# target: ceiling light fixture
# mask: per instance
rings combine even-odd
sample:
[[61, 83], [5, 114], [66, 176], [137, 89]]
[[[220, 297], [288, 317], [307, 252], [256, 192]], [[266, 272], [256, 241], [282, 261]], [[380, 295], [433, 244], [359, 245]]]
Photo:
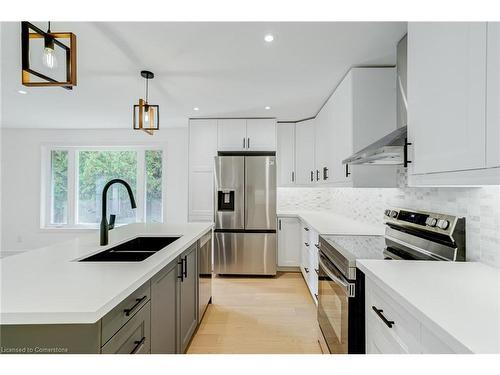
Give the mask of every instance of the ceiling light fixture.
[[154, 74], [149, 71], [143, 70], [140, 74], [146, 81], [145, 96], [145, 100], [141, 98], [139, 100], [139, 104], [133, 106], [133, 130], [142, 130], [153, 136], [153, 131], [159, 130], [159, 105], [155, 105], [149, 104], [148, 100], [149, 84], [148, 86], [149, 79], [154, 79]]
[[274, 36], [271, 34], [267, 34], [266, 36], [265, 34], [264, 40], [269, 43], [273, 41], [274, 40]]
[[27, 94], [27, 91], [22, 90], [18, 90], [18, 93], [23, 95]]
[[[76, 65], [77, 61], [76, 54], [76, 35], [69, 32], [52, 32], [50, 28], [50, 21], [48, 25], [47, 33], [29, 22], [23, 21], [21, 24], [21, 41], [22, 63], [22, 84], [25, 86], [35, 86], [39, 87], [50, 86], [58, 86], [70, 90], [77, 85], [77, 80]], [[44, 67], [49, 71], [55, 71], [58, 66], [56, 55], [58, 50], [59, 55], [65, 56], [64, 63], [64, 69], [60, 71], [66, 73], [66, 81], [60, 81], [41, 72], [35, 70], [31, 67], [30, 56], [34, 53], [31, 51], [38, 50], [41, 56], [41, 61]], [[69, 41], [69, 46], [61, 41], [65, 40]], [[43, 43], [36, 43], [39, 39], [43, 39]]]
[[198, 107], [194, 107], [193, 110], [195, 111], [199, 111], [199, 108]]
[[266, 110], [270, 110], [272, 108], [270, 106], [266, 106], [265, 108]]

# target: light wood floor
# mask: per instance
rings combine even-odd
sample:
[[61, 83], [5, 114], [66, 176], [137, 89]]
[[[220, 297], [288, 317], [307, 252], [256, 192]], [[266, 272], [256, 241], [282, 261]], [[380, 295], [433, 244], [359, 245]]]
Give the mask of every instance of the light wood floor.
[[213, 302], [208, 308], [197, 332], [191, 342], [188, 353], [259, 353], [322, 354], [318, 342], [318, 330], [315, 305], [300, 273], [279, 273], [275, 278], [226, 277], [214, 277], [213, 282]]

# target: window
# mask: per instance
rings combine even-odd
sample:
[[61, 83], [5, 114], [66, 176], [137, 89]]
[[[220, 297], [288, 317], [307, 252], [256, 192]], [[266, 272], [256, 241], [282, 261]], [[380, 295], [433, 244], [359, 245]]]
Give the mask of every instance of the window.
[[120, 184], [115, 184], [108, 190], [107, 199], [108, 214], [116, 214], [116, 225], [137, 222], [163, 222], [163, 216], [163, 150], [159, 147], [149, 147], [135, 146], [133, 147], [101, 147], [97, 148], [81, 147], [43, 147], [43, 160], [47, 172], [42, 188], [45, 192], [45, 199], [42, 203], [42, 227], [75, 228], [97, 228], [101, 220], [101, 198], [104, 185], [111, 179], [119, 178], [128, 182], [132, 189], [138, 208], [132, 210], [126, 189]]

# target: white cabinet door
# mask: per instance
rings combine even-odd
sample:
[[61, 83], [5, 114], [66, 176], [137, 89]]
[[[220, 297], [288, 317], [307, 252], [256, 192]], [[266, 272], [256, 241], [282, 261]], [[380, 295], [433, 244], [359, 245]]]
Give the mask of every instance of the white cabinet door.
[[352, 80], [352, 73], [349, 73], [337, 88], [332, 96], [331, 125], [334, 136], [334, 147], [331, 147], [329, 161], [328, 182], [333, 183], [344, 183], [352, 179], [345, 173], [345, 166], [341, 161], [353, 154], [353, 103]]
[[408, 120], [409, 140], [413, 145], [412, 173], [417, 174], [485, 168], [485, 147], [486, 65], [486, 23], [437, 23], [417, 22], [408, 24]]
[[278, 218], [278, 267], [298, 267], [301, 263], [301, 243], [302, 235], [301, 231], [302, 229], [300, 221], [296, 218]]
[[277, 162], [278, 186], [289, 186], [295, 184], [295, 123], [279, 123], [277, 126]]
[[313, 178], [315, 183], [321, 184], [326, 183], [326, 179], [324, 179], [324, 171], [328, 174], [328, 170], [323, 169], [328, 167], [328, 156], [332, 146], [332, 140], [333, 136], [332, 132], [333, 128], [332, 124], [331, 113], [332, 101], [328, 100], [316, 117], [314, 131], [315, 136], [314, 155], [314, 174]]
[[296, 135], [295, 139], [296, 141], [295, 145], [296, 155], [296, 183], [302, 185], [312, 184], [315, 179], [315, 137], [314, 120], [312, 119], [296, 123]]
[[188, 200], [189, 212], [188, 217], [189, 221], [213, 221], [213, 179], [214, 158], [217, 154], [217, 120], [190, 120], [189, 129], [189, 185]]
[[218, 124], [218, 151], [244, 151], [247, 149], [246, 134], [246, 119], [221, 119], [217, 120]]
[[246, 134], [247, 138], [247, 149], [250, 151], [276, 151], [276, 119], [248, 119], [247, 122]]
[[489, 22], [487, 34], [487, 110], [486, 149], [487, 167], [500, 167], [500, 22]]

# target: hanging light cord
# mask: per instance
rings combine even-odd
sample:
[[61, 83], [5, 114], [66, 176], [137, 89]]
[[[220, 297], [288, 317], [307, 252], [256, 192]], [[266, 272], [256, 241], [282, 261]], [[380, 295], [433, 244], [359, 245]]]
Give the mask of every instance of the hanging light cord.
[[146, 78], [146, 105], [148, 102], [148, 84], [149, 78]]
[[52, 22], [48, 21], [48, 28], [47, 33], [51, 33], [51, 23]]

